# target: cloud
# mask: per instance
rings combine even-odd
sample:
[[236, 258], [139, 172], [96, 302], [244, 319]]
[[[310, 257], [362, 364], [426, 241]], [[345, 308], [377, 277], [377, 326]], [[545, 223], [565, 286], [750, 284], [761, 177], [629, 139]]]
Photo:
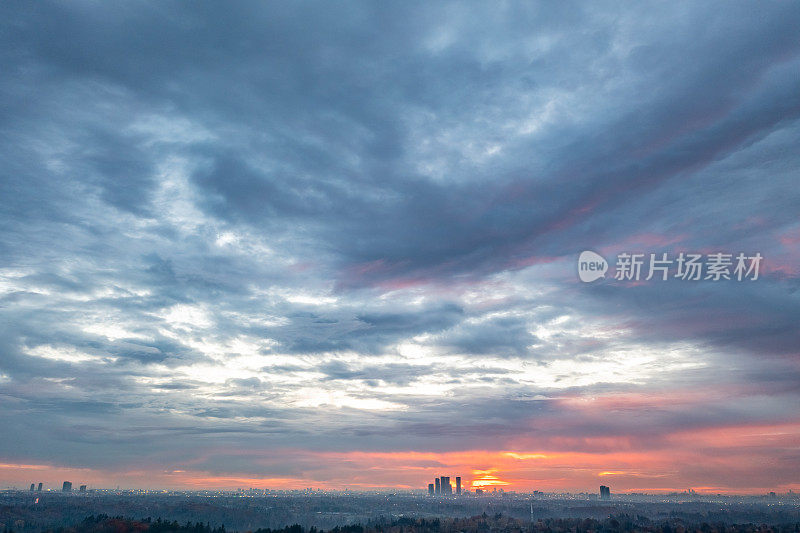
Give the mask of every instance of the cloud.
[[[759, 488], [798, 477], [784, 442], [766, 444], [742, 463], [742, 449], [724, 450], [726, 461], [690, 471], [721, 452], [719, 433], [727, 428], [780, 428], [781, 439], [796, 439], [798, 282], [798, 85], [797, 4], [762, 4], [756, 17], [750, 4], [658, 5], [573, 4], [488, 6], [458, 3], [381, 6], [346, 4], [204, 6], [146, 2], [120, 10], [85, 2], [2, 5], [0, 105], [0, 422], [12, 437], [0, 444], [0, 463], [80, 470], [113, 484], [112, 477], [177, 485], [221, 484], [254, 477], [283, 485], [365, 486], [362, 469], [401, 457], [393, 478], [414, 487], [442, 464], [483, 471], [496, 466], [514, 487], [553, 482], [553, 488], [579, 488], [599, 472], [623, 472], [631, 489], [686, 485]], [[578, 283], [574, 260], [587, 248], [601, 253], [760, 252], [766, 259], [757, 282]], [[512, 476], [511, 456], [549, 457], [562, 450], [593, 473], [566, 473], [570, 459]], [[143, 478], [129, 472], [177, 470], [192, 475]], [[749, 481], [761, 460], [772, 455], [778, 464]]]

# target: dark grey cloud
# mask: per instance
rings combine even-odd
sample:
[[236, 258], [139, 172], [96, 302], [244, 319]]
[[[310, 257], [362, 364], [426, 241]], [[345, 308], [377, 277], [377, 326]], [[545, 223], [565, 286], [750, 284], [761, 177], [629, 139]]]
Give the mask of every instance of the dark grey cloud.
[[[797, 4], [728, 2], [691, 5], [584, 3], [482, 5], [477, 3], [222, 5], [143, 2], [123, 7], [83, 2], [3, 3], [0, 7], [0, 263], [0, 422], [15, 438], [0, 445], [2, 461], [45, 462], [79, 467], [204, 465], [208, 470], [297, 476], [314, 468], [303, 458], [265, 463], [217, 452], [220, 448], [345, 450], [484, 449], [516, 441], [588, 451], [602, 438], [627, 438], [632, 448], [657, 449], [674, 432], [742, 424], [789, 423], [796, 400], [800, 266], [800, 193], [797, 187], [800, 96]], [[766, 259], [758, 282], [577, 283], [574, 260], [586, 248], [604, 253], [761, 252]], [[615, 408], [613, 418], [569, 402], [578, 397], [653, 394], [683, 388], [711, 392], [684, 404]], [[146, 435], [147, 444], [130, 445], [130, 435]]]

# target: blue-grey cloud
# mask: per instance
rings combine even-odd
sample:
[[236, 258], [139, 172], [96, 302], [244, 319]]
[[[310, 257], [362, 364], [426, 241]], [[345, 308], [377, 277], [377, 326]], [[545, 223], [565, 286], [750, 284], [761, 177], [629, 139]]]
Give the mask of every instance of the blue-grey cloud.
[[[797, 186], [800, 88], [799, 4], [775, 2], [680, 5], [411, 3], [401, 5], [300, 3], [295, 5], [139, 3], [122, 8], [86, 2], [0, 4], [0, 299], [0, 423], [12, 437], [0, 444], [0, 460], [94, 468], [202, 465], [209, 470], [299, 476], [311, 466], [224, 455], [218, 449], [418, 450], [486, 449], [517, 441], [589, 451], [603, 438], [627, 438], [630, 446], [658, 450], [672, 433], [733, 425], [796, 423], [798, 321], [800, 317], [800, 190]], [[604, 253], [759, 252], [766, 258], [758, 282], [577, 282], [574, 260], [586, 248]], [[674, 389], [710, 392], [687, 403], [617, 409], [611, 418], [569, 403], [576, 398], [662, 393]]]

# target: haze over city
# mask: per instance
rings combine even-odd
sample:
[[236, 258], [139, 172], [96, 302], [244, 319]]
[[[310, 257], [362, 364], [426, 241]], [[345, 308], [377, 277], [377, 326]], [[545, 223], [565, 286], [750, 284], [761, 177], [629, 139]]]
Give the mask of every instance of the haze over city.
[[[460, 477], [465, 491], [596, 493], [602, 484], [614, 493], [783, 494], [800, 491], [800, 120], [800, 2], [490, 2], [76, 2], [0, 2], [0, 489], [27, 489], [32, 482], [59, 492], [64, 481], [93, 488], [424, 491], [440, 476]], [[683, 254], [698, 254], [707, 269], [694, 280], [675, 274]], [[623, 275], [619, 254], [643, 254], [642, 276]], [[714, 254], [730, 255], [729, 276], [713, 276]], [[579, 255], [591, 250], [593, 278], [579, 279]], [[653, 274], [652, 261], [664, 257], [672, 269]], [[736, 271], [739, 253], [751, 269]]]

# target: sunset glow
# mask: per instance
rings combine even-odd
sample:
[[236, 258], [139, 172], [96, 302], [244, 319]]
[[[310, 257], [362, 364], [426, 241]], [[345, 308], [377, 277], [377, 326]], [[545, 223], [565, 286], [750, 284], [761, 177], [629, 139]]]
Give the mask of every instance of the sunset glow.
[[[459, 477], [472, 502], [524, 498], [535, 490], [556, 498], [611, 499], [611, 493], [745, 494], [794, 499], [800, 480], [800, 2], [462, 2], [245, 2], [8, 0], [0, 2], [0, 491], [17, 497], [21, 516], [0, 516], [0, 530], [25, 522], [31, 482], [56, 492], [67, 480], [79, 488], [231, 489], [309, 489], [392, 491], [406, 499], [446, 496], [459, 514], [485, 510], [462, 505], [446, 487]], [[341, 517], [326, 507], [308, 512], [327, 533]], [[291, 501], [272, 527], [291, 525]], [[262, 514], [241, 523], [242, 531], [258, 531]], [[597, 524], [556, 530], [607, 531]], [[514, 511], [529, 521], [534, 511], [525, 504]], [[373, 504], [392, 517], [405, 511]], [[354, 520], [378, 519], [353, 509]]]
[[[772, 458], [796, 447], [800, 434], [800, 424], [770, 426], [741, 426], [684, 432], [670, 436], [659, 446], [649, 451], [611, 450], [608, 445], [630, 448], [630, 441], [598, 442], [596, 451], [560, 450], [499, 451], [481, 450], [437, 453], [431, 452], [317, 452], [306, 450], [289, 449], [267, 452], [255, 450], [214, 450], [197, 462], [210, 463], [222, 457], [240, 457], [269, 467], [273, 457], [312, 465], [302, 477], [265, 477], [241, 475], [219, 475], [187, 465], [167, 471], [104, 471], [89, 469], [55, 468], [49, 465], [1, 464], [0, 469], [4, 479], [21, 482], [29, 479], [33, 469], [37, 478], [50, 479], [54, 486], [61, 477], [74, 477], [99, 486], [116, 479], [133, 487], [211, 488], [264, 487], [294, 489], [310, 487], [326, 489], [418, 488], [444, 472], [462, 475], [465, 488], [477, 489], [576, 491], [600, 484], [603, 478], [611, 479], [617, 491], [673, 492], [692, 488], [697, 492], [720, 493], [732, 492], [763, 493], [777, 473], [773, 468], [781, 468]], [[728, 480], [730, 485], [703, 486], [702, 479], [709, 476]], [[800, 483], [791, 481], [776, 486], [781, 490], [800, 490]], [[681, 465], [695, 465], [702, 462], [705, 466], [702, 472]], [[762, 448], [754, 449], [755, 442]]]

